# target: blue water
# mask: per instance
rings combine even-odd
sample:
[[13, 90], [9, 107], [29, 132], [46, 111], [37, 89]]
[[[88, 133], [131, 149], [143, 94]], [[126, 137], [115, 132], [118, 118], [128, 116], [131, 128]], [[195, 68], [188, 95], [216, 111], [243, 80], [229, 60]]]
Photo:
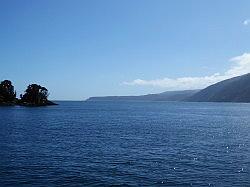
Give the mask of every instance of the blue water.
[[250, 186], [250, 104], [208, 103], [143, 102], [60, 102], [58, 106], [34, 108], [16, 107], [0, 107], [0, 186], [109, 186], [113, 185], [122, 186]]

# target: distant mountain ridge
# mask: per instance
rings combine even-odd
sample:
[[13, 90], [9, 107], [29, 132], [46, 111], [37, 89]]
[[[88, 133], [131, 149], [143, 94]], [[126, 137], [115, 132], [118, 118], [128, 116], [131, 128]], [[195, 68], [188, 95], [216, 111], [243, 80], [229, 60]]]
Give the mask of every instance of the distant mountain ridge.
[[250, 102], [250, 74], [246, 74], [244, 75], [228, 79], [217, 83], [206, 88], [186, 99], [186, 101], [199, 102]]
[[199, 91], [200, 90], [185, 90], [183, 91], [169, 91], [157, 94], [150, 94], [138, 96], [113, 96], [95, 97], [91, 97], [85, 101], [181, 101], [193, 95]]
[[137, 96], [116, 96], [96, 97], [92, 97], [86, 100], [89, 101], [175, 101], [198, 102], [241, 102], [250, 103], [250, 73], [244, 75], [228, 79], [217, 83], [207, 87], [207, 88], [200, 90], [195, 90], [173, 91], [169, 91], [157, 94], [152, 94]]

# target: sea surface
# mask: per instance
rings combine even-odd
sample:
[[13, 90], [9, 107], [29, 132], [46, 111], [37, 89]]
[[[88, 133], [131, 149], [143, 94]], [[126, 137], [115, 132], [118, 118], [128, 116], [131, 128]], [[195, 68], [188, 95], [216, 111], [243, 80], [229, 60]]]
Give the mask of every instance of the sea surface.
[[61, 105], [56, 106], [32, 108], [18, 107], [0, 107], [0, 186], [100, 186], [189, 186], [237, 186], [244, 187], [250, 186], [250, 104], [216, 103], [154, 102], [103, 102], [57, 102]]

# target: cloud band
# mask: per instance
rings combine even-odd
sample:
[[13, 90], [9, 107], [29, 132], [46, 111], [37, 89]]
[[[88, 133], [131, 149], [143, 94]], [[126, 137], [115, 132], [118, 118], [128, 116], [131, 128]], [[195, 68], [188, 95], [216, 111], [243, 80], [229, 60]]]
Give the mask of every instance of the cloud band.
[[174, 90], [195, 89], [199, 89], [204, 88], [210, 85], [226, 79], [245, 74], [250, 72], [250, 53], [244, 53], [243, 55], [235, 57], [229, 60], [234, 64], [225, 72], [223, 73], [216, 73], [212, 75], [208, 76], [200, 77], [182, 77], [173, 79], [169, 78], [150, 80], [137, 79], [130, 82], [123, 82], [124, 85], [137, 86], [146, 86], [161, 87], [166, 89], [167, 90]]

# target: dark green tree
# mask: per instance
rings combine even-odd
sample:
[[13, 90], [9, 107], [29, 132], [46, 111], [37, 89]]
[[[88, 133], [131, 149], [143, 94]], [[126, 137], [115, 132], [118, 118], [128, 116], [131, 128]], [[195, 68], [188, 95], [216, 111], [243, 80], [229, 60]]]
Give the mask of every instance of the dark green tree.
[[47, 89], [46, 88], [36, 84], [32, 84], [28, 86], [24, 94], [25, 95], [21, 95], [21, 101], [23, 102], [32, 104], [37, 105], [46, 105], [48, 102], [48, 98], [49, 94]]
[[16, 93], [14, 89], [14, 86], [13, 86], [11, 81], [7, 80], [5, 80], [1, 82], [0, 85], [0, 102], [14, 102], [16, 98]]

